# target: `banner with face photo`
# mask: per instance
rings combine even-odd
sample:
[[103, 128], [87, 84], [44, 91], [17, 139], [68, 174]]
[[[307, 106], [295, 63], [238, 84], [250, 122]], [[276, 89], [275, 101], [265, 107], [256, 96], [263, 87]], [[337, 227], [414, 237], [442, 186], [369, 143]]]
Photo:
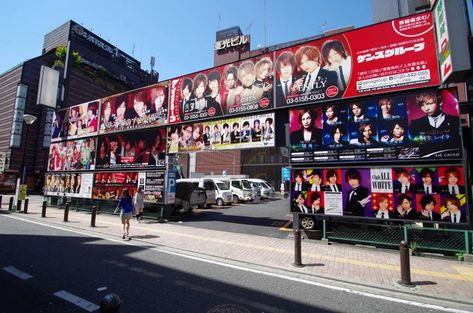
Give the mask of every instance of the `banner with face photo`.
[[86, 136], [97, 135], [98, 125], [99, 100], [95, 100], [90, 102], [81, 104], [68, 108], [68, 134], [67, 139], [73, 139], [82, 137]]
[[81, 198], [90, 198], [92, 194], [93, 177], [93, 173], [47, 173], [45, 179], [44, 194], [52, 196], [61, 196]]
[[155, 171], [151, 172], [140, 172], [139, 177], [138, 188], [143, 188], [144, 195], [144, 201], [152, 203], [164, 203], [164, 197], [163, 199], [164, 194], [165, 182], [165, 171]]
[[92, 193], [92, 199], [113, 200], [119, 200], [122, 194], [123, 190], [127, 189], [132, 198], [136, 192], [138, 184], [138, 180], [139, 172], [100, 172], [98, 173], [94, 173], [94, 181]]
[[273, 54], [269, 53], [258, 57], [210, 69], [171, 80], [170, 85], [169, 118], [169, 123], [189, 122], [202, 119], [220, 117], [226, 115], [243, 114], [273, 107], [273, 83], [274, 77]]
[[100, 133], [102, 134], [110, 132], [127, 130], [143, 128], [155, 126], [166, 125], [167, 113], [168, 81], [144, 88], [106, 98], [102, 100], [100, 124]]
[[48, 163], [48, 171], [66, 171], [89, 170], [95, 170], [95, 160], [96, 138], [87, 138], [85, 139], [79, 139], [71, 141], [55, 143], [51, 144], [49, 152]]
[[165, 167], [166, 137], [166, 129], [162, 127], [133, 132], [107, 135], [98, 137], [98, 144], [96, 160], [96, 169], [135, 167]]
[[323, 162], [327, 163], [418, 160], [425, 159], [462, 160], [461, 134], [459, 124], [459, 107], [454, 88], [442, 90], [429, 90], [422, 92], [396, 95], [342, 104], [333, 104], [289, 111], [291, 158], [291, 163], [306, 163]]
[[275, 67], [276, 71], [275, 83], [276, 107], [297, 106], [309, 103], [323, 102], [343, 98], [347, 98], [393, 91], [439, 85], [440, 81], [432, 14], [428, 11], [420, 14], [410, 16], [366, 27], [327, 37], [276, 51]]
[[291, 174], [291, 212], [297, 212], [303, 214], [315, 214], [385, 220], [408, 220], [414, 222], [467, 223], [469, 219], [469, 215], [467, 199], [465, 192], [465, 179], [463, 169], [460, 165], [444, 166], [434, 166], [407, 167], [351, 168], [336, 169], [332, 168], [314, 168], [292, 169]]
[[199, 123], [192, 123], [168, 127], [168, 153], [178, 153], [202, 151], [252, 148], [259, 147], [272, 147], [275, 145], [274, 130], [274, 113], [269, 113], [242, 117], [238, 117]]
[[52, 123], [51, 138], [51, 142], [56, 142], [66, 140], [68, 136], [68, 132], [69, 124], [68, 120], [69, 114], [69, 109], [61, 109], [63, 110], [54, 111], [53, 114]]

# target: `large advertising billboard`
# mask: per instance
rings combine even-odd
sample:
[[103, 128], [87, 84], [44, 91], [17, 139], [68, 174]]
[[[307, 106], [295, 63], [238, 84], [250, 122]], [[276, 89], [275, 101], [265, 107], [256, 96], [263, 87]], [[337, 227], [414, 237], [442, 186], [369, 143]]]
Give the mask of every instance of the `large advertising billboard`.
[[274, 77], [273, 54], [269, 53], [258, 57], [231, 64], [210, 69], [181, 77], [171, 80], [170, 85], [169, 118], [168, 120], [170, 124], [193, 121], [208, 118], [217, 118], [225, 115], [240, 114], [255, 112], [261, 109], [273, 108], [273, 83]]
[[148, 127], [164, 125], [167, 119], [168, 87], [168, 81], [130, 92], [109, 97], [102, 100], [100, 124], [100, 134], [115, 131], [119, 131], [143, 128]]
[[94, 173], [92, 195], [92, 199], [113, 200], [119, 200], [124, 189], [128, 189], [130, 196], [134, 196], [137, 190], [139, 172], [100, 172], [98, 173]]
[[53, 116], [53, 123], [51, 138], [51, 142], [74, 139], [87, 136], [92, 136], [97, 134], [98, 124], [99, 100], [93, 101], [73, 106], [64, 110], [56, 111]]
[[274, 147], [275, 143], [274, 132], [274, 113], [263, 114], [241, 117], [237, 117], [220, 120], [186, 124], [182, 125], [168, 127], [167, 149], [168, 153], [177, 153], [203, 151], [237, 149], [263, 147]]
[[430, 90], [341, 104], [332, 104], [295, 110], [289, 110], [290, 130], [291, 163], [307, 163], [322, 162], [326, 163], [353, 162], [392, 161], [440, 159], [445, 160], [461, 160], [462, 156], [461, 135], [459, 123], [459, 104], [453, 89]]
[[166, 129], [162, 127], [132, 132], [117, 134], [111, 134], [99, 137], [97, 144], [96, 169], [135, 167], [160, 167], [165, 166], [166, 136]]
[[164, 194], [165, 178], [165, 171], [154, 171], [150, 172], [140, 172], [139, 175], [138, 188], [142, 187], [144, 194], [144, 201], [152, 203], [164, 203], [164, 197], [163, 199]]
[[57, 196], [61, 196], [83, 198], [90, 198], [92, 194], [93, 173], [50, 173], [46, 174], [44, 190], [44, 195]]
[[292, 170], [291, 189], [291, 212], [336, 216], [346, 216], [384, 220], [404, 220], [424, 222], [467, 223], [469, 219], [465, 189], [465, 180], [462, 167], [456, 165], [439, 167], [428, 165], [427, 166], [384, 168], [348, 168], [344, 169], [326, 168], [309, 168]]
[[48, 171], [66, 171], [89, 170], [95, 170], [95, 156], [96, 138], [88, 138], [86, 139], [79, 139], [71, 141], [55, 143], [51, 144], [49, 152], [48, 165]]
[[303, 104], [320, 102], [342, 98], [347, 98], [411, 88], [415, 88], [438, 85], [440, 81], [432, 16], [430, 12], [423, 13], [378, 24], [294, 46], [276, 51], [275, 67], [276, 71], [275, 89], [276, 99], [276, 107], [295, 106]]

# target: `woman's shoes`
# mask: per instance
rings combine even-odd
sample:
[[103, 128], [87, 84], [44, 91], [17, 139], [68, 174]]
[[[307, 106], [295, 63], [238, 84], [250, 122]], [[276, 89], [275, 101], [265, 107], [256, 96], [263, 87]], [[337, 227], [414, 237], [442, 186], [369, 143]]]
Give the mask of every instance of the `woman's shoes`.
[[122, 237], [122, 239], [125, 239], [126, 238], [126, 234], [124, 233]]

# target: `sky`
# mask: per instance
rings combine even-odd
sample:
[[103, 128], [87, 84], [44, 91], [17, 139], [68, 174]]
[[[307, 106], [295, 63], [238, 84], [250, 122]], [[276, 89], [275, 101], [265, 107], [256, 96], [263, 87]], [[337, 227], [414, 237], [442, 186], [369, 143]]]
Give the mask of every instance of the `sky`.
[[43, 45], [44, 35], [71, 19], [108, 41], [141, 62], [142, 69], [150, 71], [150, 57], [155, 55], [156, 61], [155, 69], [160, 73], [160, 81], [213, 67], [213, 49], [217, 31], [239, 25], [243, 33], [251, 35], [251, 49], [279, 44], [320, 34], [325, 31], [351, 25], [357, 28], [372, 24], [371, 0], [305, 0], [232, 0], [206, 0], [194, 1], [190, 0], [146, 1], [142, 0], [124, 1], [120, 0], [72, 1], [47, 0], [37, 1], [16, 0], [3, 2], [0, 14], [0, 36], [2, 43], [0, 50], [0, 74], [25, 61], [40, 55]]

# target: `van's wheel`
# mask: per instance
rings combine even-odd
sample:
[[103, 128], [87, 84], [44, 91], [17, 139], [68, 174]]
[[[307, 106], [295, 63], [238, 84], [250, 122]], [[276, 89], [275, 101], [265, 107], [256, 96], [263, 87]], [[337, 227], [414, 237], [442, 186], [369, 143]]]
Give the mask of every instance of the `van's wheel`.
[[224, 204], [224, 203], [223, 199], [219, 198], [218, 198], [216, 202], [218, 206], [223, 206]]
[[238, 203], [239, 201], [239, 199], [237, 195], [233, 195], [233, 203]]
[[306, 230], [313, 230], [315, 227], [315, 220], [313, 217], [307, 216], [305, 216], [301, 218], [300, 223], [303, 229]]

